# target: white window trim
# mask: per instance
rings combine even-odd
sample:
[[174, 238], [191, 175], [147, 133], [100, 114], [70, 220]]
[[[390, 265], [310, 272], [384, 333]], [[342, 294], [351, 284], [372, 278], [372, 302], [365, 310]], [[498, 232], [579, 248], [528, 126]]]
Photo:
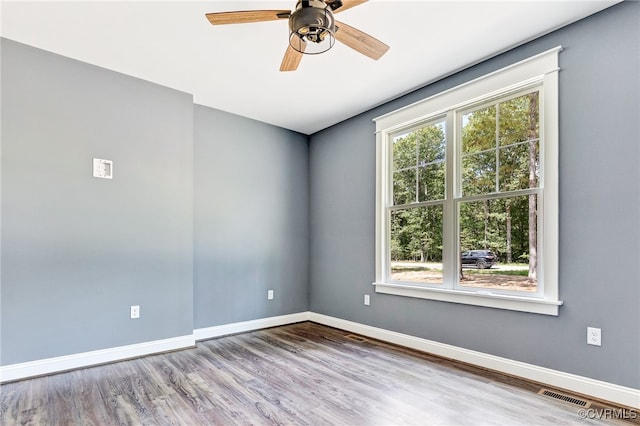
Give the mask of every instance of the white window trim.
[[[375, 292], [380, 293], [481, 306], [550, 315], [558, 315], [558, 309], [563, 302], [559, 300], [558, 271], [558, 146], [559, 139], [558, 106], [558, 56], [563, 47], [559, 46], [542, 53], [374, 119], [376, 126], [376, 251]], [[476, 103], [483, 99], [500, 96], [542, 81], [543, 134], [544, 146], [542, 150], [544, 172], [542, 178], [544, 194], [543, 224], [541, 234], [544, 247], [542, 274], [543, 290], [541, 297], [529, 297], [491, 293], [490, 291], [471, 291], [435, 288], [418, 285], [391, 283], [383, 281], [388, 265], [387, 195], [385, 191], [389, 186], [390, 175], [386, 172], [390, 154], [387, 148], [391, 136], [394, 132], [443, 115], [452, 110]], [[451, 178], [452, 171], [447, 170], [447, 178]], [[445, 239], [452, 239], [445, 232]]]

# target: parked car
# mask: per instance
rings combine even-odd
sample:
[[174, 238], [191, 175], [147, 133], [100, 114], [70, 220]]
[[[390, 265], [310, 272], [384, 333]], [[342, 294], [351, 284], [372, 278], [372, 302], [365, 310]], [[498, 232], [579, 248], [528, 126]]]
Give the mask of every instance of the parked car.
[[471, 251], [466, 251], [461, 254], [461, 262], [463, 267], [475, 267], [479, 269], [487, 269], [492, 267], [496, 262], [497, 257], [492, 251], [488, 250], [469, 250]]

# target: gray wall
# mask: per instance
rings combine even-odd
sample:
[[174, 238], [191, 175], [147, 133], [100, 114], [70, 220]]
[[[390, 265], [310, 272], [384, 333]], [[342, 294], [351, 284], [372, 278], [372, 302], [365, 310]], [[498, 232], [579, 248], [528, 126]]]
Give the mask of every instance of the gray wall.
[[[191, 334], [194, 329], [309, 310], [308, 264], [309, 232], [308, 136], [193, 104], [193, 96], [7, 40], [2, 38], [2, 155], [1, 316], [1, 364], [5, 365]], [[104, 180], [91, 177], [92, 157], [114, 160], [114, 180]], [[129, 320], [129, 305], [141, 305], [141, 319]], [[275, 299], [267, 301], [267, 289], [275, 290]]]
[[[311, 222], [311, 311], [417, 336], [436, 341], [630, 387], [640, 388], [640, 190], [640, 133], [638, 124], [640, 97], [639, 74], [640, 2], [625, 2], [612, 8], [313, 135], [310, 142]], [[563, 45], [560, 60], [560, 294], [565, 303], [556, 317], [395, 296], [376, 294], [371, 284], [374, 278], [375, 139], [373, 118], [551, 48]], [[586, 326], [602, 327], [603, 347], [586, 346]], [[371, 294], [371, 307], [363, 306], [364, 293]]]
[[[192, 334], [193, 328], [193, 96], [2, 39], [2, 276], [1, 299], [2, 365]], [[113, 180], [92, 178], [92, 157], [114, 160]], [[141, 305], [141, 319], [129, 320], [129, 305]]]
[[[195, 275], [194, 280], [195, 302], [195, 329], [241, 321], [307, 311], [309, 306], [308, 272], [309, 226], [308, 149], [307, 136], [202, 106], [195, 106], [194, 162], [195, 218]], [[267, 301], [268, 289], [274, 289], [274, 300]]]

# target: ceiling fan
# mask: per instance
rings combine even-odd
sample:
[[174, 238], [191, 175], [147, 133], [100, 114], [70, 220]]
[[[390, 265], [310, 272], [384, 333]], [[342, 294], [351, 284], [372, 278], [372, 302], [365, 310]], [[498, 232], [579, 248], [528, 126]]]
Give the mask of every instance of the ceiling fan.
[[379, 59], [390, 48], [386, 44], [367, 34], [342, 22], [335, 20], [333, 15], [364, 3], [369, 0], [298, 0], [294, 10], [257, 10], [222, 12], [205, 14], [211, 24], [217, 25], [258, 22], [287, 19], [289, 24], [289, 43], [281, 64], [280, 71], [292, 71], [296, 70], [304, 54], [317, 54], [329, 50], [334, 44], [336, 39], [347, 46], [375, 60]]

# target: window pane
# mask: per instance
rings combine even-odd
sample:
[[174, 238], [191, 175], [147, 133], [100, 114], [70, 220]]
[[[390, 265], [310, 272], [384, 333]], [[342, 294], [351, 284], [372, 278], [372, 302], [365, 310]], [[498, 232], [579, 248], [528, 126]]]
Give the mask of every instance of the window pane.
[[534, 92], [499, 104], [498, 108], [499, 114], [499, 141], [500, 145], [507, 145], [530, 140], [534, 140], [539, 138], [539, 115], [538, 92]]
[[428, 201], [444, 199], [445, 185], [445, 165], [443, 161], [439, 163], [431, 164], [418, 169], [418, 184], [419, 186], [418, 201]]
[[496, 106], [491, 106], [463, 115], [462, 120], [462, 150], [463, 154], [472, 153], [494, 148], [496, 147]]
[[460, 203], [460, 242], [461, 256], [460, 285], [465, 286], [514, 291], [533, 292], [537, 291], [537, 195], [527, 195], [523, 196]]
[[416, 174], [416, 168], [404, 170], [393, 173], [393, 197], [394, 205], [401, 205], [416, 202], [416, 187], [417, 183]]
[[391, 212], [390, 252], [390, 262], [391, 266], [390, 279], [394, 281], [442, 284], [442, 280], [443, 210], [442, 205], [434, 206], [410, 208]]
[[399, 170], [417, 166], [417, 147], [414, 133], [411, 133], [394, 139], [393, 148], [393, 170]]
[[444, 122], [424, 127], [415, 132], [418, 145], [418, 160], [421, 165], [438, 161], [443, 161], [445, 158], [446, 141], [445, 136], [445, 126]]
[[444, 187], [445, 181], [444, 166], [446, 146], [445, 131], [445, 121], [428, 125], [411, 132], [396, 137], [393, 144], [394, 190], [394, 205], [413, 203], [412, 202], [444, 199]]
[[533, 141], [528, 143], [523, 143], [502, 148], [499, 151], [500, 170], [499, 179], [499, 190], [502, 192], [538, 187], [538, 177], [539, 166], [538, 156], [539, 150], [537, 141]]
[[493, 150], [476, 154], [464, 156], [462, 160], [462, 174], [463, 178], [462, 187], [463, 194], [466, 196], [491, 193], [496, 191], [496, 158], [495, 151]]

